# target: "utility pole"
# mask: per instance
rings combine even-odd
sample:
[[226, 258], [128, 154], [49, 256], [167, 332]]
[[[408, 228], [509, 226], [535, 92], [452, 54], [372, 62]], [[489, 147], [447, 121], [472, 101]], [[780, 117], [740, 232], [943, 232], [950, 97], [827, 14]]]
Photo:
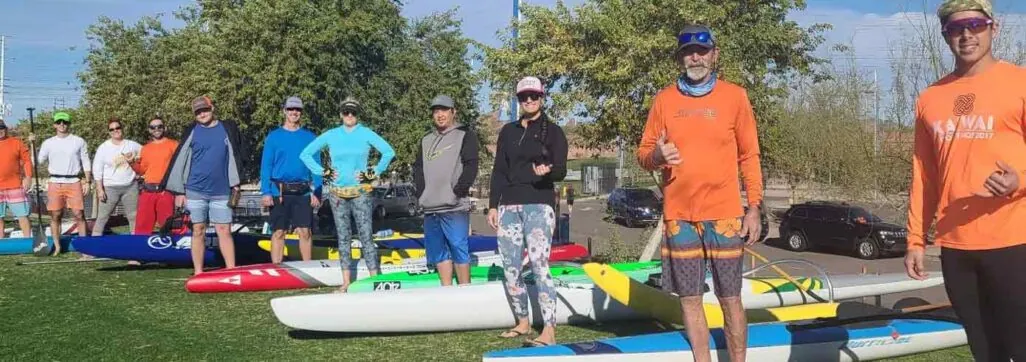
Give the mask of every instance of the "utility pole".
[[[517, 23], [514, 27], [513, 33], [514, 45], [513, 43], [514, 51], [516, 48], [516, 42], [519, 37], [519, 28], [522, 18], [520, 11], [521, 0], [513, 0], [513, 12]], [[515, 122], [518, 118], [518, 110], [519, 102], [516, 96], [515, 91], [515, 82], [514, 85], [514, 93], [510, 109], [510, 122]]]
[[6, 111], [7, 111], [7, 107], [4, 98], [5, 91], [4, 70], [5, 60], [6, 36], [0, 35], [0, 116], [3, 116]]
[[878, 137], [878, 123], [880, 119], [880, 88], [878, 80], [878, 71], [874, 67], [874, 82], [875, 104], [874, 131], [873, 135], [874, 149], [874, 156], [876, 156], [878, 152], [879, 145], [877, 137]]
[[624, 159], [623, 146], [623, 137], [619, 135], [617, 136], [618, 156], [618, 167], [617, 184], [616, 182], [617, 187], [623, 186], [622, 178], [624, 177], [623, 168]]

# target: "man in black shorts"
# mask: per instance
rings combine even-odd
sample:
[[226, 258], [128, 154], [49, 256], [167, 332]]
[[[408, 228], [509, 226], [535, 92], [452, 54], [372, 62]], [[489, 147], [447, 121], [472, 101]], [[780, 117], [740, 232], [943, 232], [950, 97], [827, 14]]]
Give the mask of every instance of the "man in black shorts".
[[261, 188], [264, 206], [271, 208], [268, 222], [273, 230], [271, 256], [273, 263], [282, 263], [286, 231], [295, 228], [299, 237], [300, 255], [305, 262], [311, 260], [312, 248], [311, 227], [313, 223], [313, 210], [319, 208], [320, 204], [318, 197], [322, 182], [321, 176], [312, 174], [300, 160], [299, 153], [316, 138], [315, 134], [299, 125], [304, 107], [299, 97], [289, 97], [283, 105], [285, 120], [282, 126], [270, 132], [265, 141], [260, 170]]

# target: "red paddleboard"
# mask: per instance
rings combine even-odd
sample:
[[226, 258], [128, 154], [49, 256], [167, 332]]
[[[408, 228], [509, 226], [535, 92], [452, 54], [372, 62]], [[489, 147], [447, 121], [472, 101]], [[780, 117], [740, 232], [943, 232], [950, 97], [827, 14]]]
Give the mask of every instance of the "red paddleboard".
[[561, 245], [551, 247], [549, 261], [578, 261], [589, 257], [590, 255], [587, 249], [583, 246], [573, 243]]
[[188, 279], [185, 286], [187, 291], [194, 293], [238, 292], [251, 291], [261, 291], [299, 289], [324, 286], [315, 279], [311, 280], [308, 276], [297, 269], [285, 264], [276, 265], [268, 263], [244, 266], [229, 270], [221, 269], [196, 275]]

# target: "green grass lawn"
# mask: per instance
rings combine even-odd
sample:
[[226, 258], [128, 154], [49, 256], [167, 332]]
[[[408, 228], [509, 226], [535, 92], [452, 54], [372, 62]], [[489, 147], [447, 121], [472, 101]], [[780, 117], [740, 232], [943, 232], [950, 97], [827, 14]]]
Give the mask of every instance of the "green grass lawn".
[[[126, 267], [124, 262], [102, 262], [32, 265], [19, 265], [15, 263], [48, 260], [73, 260], [78, 254], [72, 253], [56, 257], [10, 256], [0, 257], [0, 352], [3, 360], [29, 361], [128, 360], [236, 360], [461, 361], [479, 360], [482, 354], [491, 350], [518, 347], [518, 340], [504, 340], [495, 337], [499, 330], [469, 332], [376, 336], [304, 333], [291, 330], [275, 320], [269, 305], [269, 299], [279, 296], [330, 291], [326, 289], [296, 291], [223, 294], [189, 294], [183, 285], [192, 268]], [[558, 336], [561, 342], [581, 341], [656, 330], [652, 323], [637, 323], [581, 327], [559, 327]], [[972, 360], [965, 347], [897, 360], [938, 362]], [[468, 311], [467, 318], [473, 318], [473, 311]]]

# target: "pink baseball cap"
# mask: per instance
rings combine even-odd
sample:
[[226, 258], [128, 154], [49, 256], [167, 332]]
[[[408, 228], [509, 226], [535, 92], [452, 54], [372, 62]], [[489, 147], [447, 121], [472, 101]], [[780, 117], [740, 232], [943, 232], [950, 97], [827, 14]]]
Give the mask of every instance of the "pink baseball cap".
[[545, 94], [542, 84], [541, 80], [536, 77], [530, 76], [522, 79], [517, 83], [516, 90], [516, 94], [520, 94], [526, 92], [533, 92], [541, 94]]

